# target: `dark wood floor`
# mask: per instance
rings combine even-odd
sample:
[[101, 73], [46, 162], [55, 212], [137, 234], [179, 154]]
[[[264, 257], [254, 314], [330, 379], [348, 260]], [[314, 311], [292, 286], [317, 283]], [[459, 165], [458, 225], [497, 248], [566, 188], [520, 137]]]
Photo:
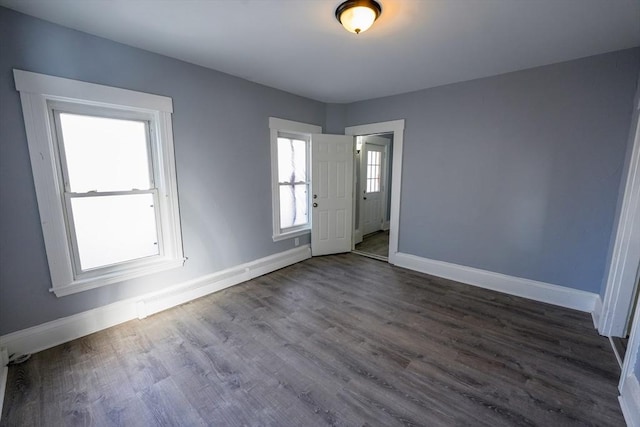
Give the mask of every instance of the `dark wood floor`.
[[594, 331], [590, 315], [468, 286], [398, 268], [360, 256], [349, 254], [314, 258], [140, 321], [136, 320], [42, 352], [21, 365], [11, 367], [1, 424], [8, 426], [119, 425], [127, 426], [178, 425], [267, 425], [288, 426], [349, 425], [509, 426], [518, 425], [563, 426], [624, 426], [616, 391], [619, 370], [607, 340]]
[[385, 231], [381, 231], [377, 232], [364, 236], [362, 243], [357, 244], [355, 249], [358, 251], [383, 257], [388, 257], [389, 241], [389, 230]]

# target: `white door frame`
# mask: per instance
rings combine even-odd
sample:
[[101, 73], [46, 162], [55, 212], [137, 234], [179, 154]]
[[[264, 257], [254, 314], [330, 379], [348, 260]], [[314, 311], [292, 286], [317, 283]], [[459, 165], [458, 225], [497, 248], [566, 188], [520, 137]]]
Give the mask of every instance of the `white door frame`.
[[637, 100], [636, 110], [634, 115], [635, 125], [635, 133], [630, 163], [626, 178], [623, 199], [606, 286], [602, 309], [598, 321], [598, 330], [602, 335], [624, 337], [629, 329], [630, 318], [640, 258], [640, 108], [640, 96]]
[[[388, 133], [393, 133], [393, 159], [391, 183], [391, 201], [390, 224], [389, 249], [388, 262], [395, 265], [398, 249], [400, 207], [403, 147], [403, 138], [405, 123], [405, 119], [398, 120], [354, 126], [345, 128], [345, 134], [355, 136]], [[355, 215], [353, 221], [355, 225]]]
[[634, 371], [640, 352], [640, 309], [636, 309], [633, 319], [630, 318], [640, 259], [640, 91], [637, 97], [634, 115], [635, 132], [629, 167], [626, 179], [621, 211], [618, 223], [603, 305], [597, 324], [600, 334], [607, 336], [624, 336], [630, 328], [629, 340], [622, 368], [618, 389], [620, 394], [619, 400], [626, 422], [630, 425], [640, 425], [640, 384]]
[[626, 353], [621, 372], [618, 388], [620, 395], [618, 399], [628, 426], [640, 425], [640, 384], [634, 372], [636, 362], [640, 356], [640, 310], [636, 310], [632, 323], [631, 331]]

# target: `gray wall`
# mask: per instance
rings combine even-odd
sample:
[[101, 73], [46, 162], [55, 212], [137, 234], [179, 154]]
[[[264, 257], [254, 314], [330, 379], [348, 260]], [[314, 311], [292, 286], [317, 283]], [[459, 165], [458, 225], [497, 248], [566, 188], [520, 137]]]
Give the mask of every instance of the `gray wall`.
[[326, 105], [326, 111], [325, 132], [331, 134], [344, 134], [346, 120], [346, 104], [335, 104], [331, 103]]
[[[273, 116], [320, 125], [325, 121], [325, 104], [296, 96], [214, 71], [95, 37], [0, 8], [0, 335], [158, 289], [251, 260], [292, 248], [293, 240], [272, 243], [270, 166], [268, 117]], [[175, 111], [173, 119], [180, 205], [185, 255], [189, 258], [183, 268], [56, 299], [48, 290], [51, 286], [30, 166], [22, 113], [12, 74], [14, 68], [173, 97]], [[308, 237], [302, 237], [301, 244], [308, 243]]]
[[640, 49], [636, 48], [553, 65], [384, 98], [354, 103], [347, 106], [347, 126], [406, 118], [402, 182], [399, 251], [414, 255], [599, 293], [604, 271], [625, 152], [640, 61]]

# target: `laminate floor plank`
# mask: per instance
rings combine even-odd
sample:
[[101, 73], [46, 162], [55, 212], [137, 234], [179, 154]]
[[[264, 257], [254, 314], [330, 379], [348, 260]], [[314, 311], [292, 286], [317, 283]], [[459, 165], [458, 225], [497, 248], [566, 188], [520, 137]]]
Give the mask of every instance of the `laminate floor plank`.
[[589, 315], [394, 267], [380, 261], [349, 254], [310, 259], [139, 321], [131, 321], [33, 355], [26, 363], [10, 367], [1, 426], [139, 426], [162, 425], [374, 426], [378, 425], [479, 426], [621, 426], [625, 424], [617, 401], [618, 366], [607, 339], [596, 334]]
[[[268, 323], [264, 322], [256, 312], [252, 312], [244, 329], [240, 327], [236, 320], [244, 315], [234, 316], [234, 321], [224, 325], [225, 337], [250, 337], [250, 341], [238, 343], [250, 355], [256, 355], [248, 363], [255, 364], [262, 370], [267, 372], [277, 380], [276, 387], [287, 391], [287, 398], [290, 403], [292, 398], [299, 400], [311, 410], [331, 424], [353, 425], [356, 420], [351, 420], [346, 423], [342, 423], [339, 417], [335, 416], [336, 411], [335, 407], [342, 405], [325, 388], [326, 383], [332, 386], [335, 382], [317, 381], [324, 378], [324, 373], [317, 370], [313, 360], [308, 359], [309, 354], [291, 351], [291, 347], [307, 336], [293, 336], [286, 334], [287, 328], [292, 329], [288, 325], [280, 327], [278, 322], [282, 320], [277, 316]], [[241, 301], [251, 299], [247, 293], [234, 300], [229, 305], [227, 300], [224, 304], [226, 311], [242, 313], [251, 313]], [[315, 371], [316, 376], [312, 380], [308, 374]], [[262, 348], [250, 344], [253, 342], [258, 343]], [[208, 315], [216, 315], [209, 310]], [[276, 331], [285, 332], [280, 334]]]
[[[274, 406], [288, 408], [293, 398], [306, 405], [309, 412], [306, 415], [313, 419], [316, 414], [325, 417], [332, 412], [328, 409], [331, 404], [339, 403], [327, 398], [320, 387], [297, 368], [289, 359], [295, 359], [290, 352], [278, 353], [276, 348], [272, 348], [267, 345], [269, 341], [259, 340], [259, 334], [268, 329], [259, 319], [255, 310], [259, 308], [254, 301], [247, 299], [241, 300], [235, 299], [230, 304], [226, 301], [221, 305], [225, 308], [216, 313], [216, 306], [203, 315], [216, 318], [224, 317], [226, 313], [252, 313], [246, 323], [241, 324], [237, 321], [243, 314], [232, 314], [226, 323], [217, 323], [214, 328], [223, 331], [221, 345], [215, 348], [219, 350], [226, 345], [233, 347], [235, 356], [240, 355], [243, 362], [246, 366], [255, 366], [259, 372], [255, 373], [255, 378], [260, 378], [264, 372], [268, 372], [273, 380], [268, 383], [258, 382], [249, 392], [258, 398], [269, 399], [273, 401], [280, 401], [281, 405]], [[295, 413], [288, 418], [288, 422], [295, 422]], [[309, 418], [297, 420], [301, 423], [308, 422]]]

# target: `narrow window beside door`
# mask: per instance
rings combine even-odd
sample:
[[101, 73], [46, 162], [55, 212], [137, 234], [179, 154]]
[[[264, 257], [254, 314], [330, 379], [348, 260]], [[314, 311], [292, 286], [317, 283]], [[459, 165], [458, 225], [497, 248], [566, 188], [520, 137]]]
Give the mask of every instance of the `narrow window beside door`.
[[284, 230], [308, 224], [308, 205], [309, 181], [307, 177], [308, 151], [308, 141], [297, 137], [290, 137], [278, 136], [278, 179], [280, 202], [280, 229]]
[[274, 118], [270, 118], [272, 170], [273, 226], [273, 240], [285, 239], [309, 232], [311, 223], [309, 214], [310, 202], [310, 144], [311, 134], [321, 132], [321, 127]]

